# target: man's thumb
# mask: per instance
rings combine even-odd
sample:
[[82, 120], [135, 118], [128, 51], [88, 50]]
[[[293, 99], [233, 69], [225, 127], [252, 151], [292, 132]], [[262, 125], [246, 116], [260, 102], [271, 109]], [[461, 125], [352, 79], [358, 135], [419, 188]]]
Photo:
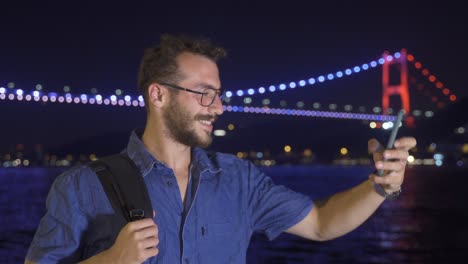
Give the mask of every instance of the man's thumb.
[[373, 138], [368, 141], [368, 153], [370, 154], [378, 152], [382, 152], [384, 149], [382, 145], [381, 145], [377, 139]]

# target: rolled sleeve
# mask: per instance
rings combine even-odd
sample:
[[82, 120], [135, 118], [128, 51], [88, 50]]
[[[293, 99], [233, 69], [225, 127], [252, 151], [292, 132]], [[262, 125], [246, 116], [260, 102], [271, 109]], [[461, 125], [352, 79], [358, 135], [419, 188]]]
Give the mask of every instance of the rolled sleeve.
[[85, 216], [80, 209], [80, 200], [77, 194], [80, 170], [77, 169], [61, 175], [55, 180], [49, 192], [46, 203], [46, 213], [41, 220], [28, 250], [26, 259], [38, 263], [67, 263], [79, 261], [81, 256], [80, 242], [82, 234], [88, 224]]
[[265, 233], [269, 240], [273, 240], [282, 232], [298, 223], [309, 213], [313, 206], [311, 198], [303, 194], [294, 191], [284, 186], [274, 184], [272, 179], [259, 170], [249, 162], [249, 203], [248, 207], [251, 218], [251, 224], [254, 231]]

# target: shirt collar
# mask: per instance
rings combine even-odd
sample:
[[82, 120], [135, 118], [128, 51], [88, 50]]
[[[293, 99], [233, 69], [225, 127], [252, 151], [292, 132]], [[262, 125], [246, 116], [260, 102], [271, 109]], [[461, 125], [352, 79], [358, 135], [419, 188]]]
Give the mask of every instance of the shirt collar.
[[[155, 165], [161, 165], [165, 166], [163, 163], [153, 157], [148, 151], [144, 145], [141, 139], [143, 133], [143, 129], [136, 129], [132, 131], [127, 147], [126, 151], [128, 156], [133, 160], [139, 169], [144, 178]], [[191, 152], [192, 156], [192, 163], [193, 167], [196, 171], [203, 172], [208, 170], [213, 173], [219, 172], [222, 169], [214, 162], [212, 153], [208, 153], [203, 149], [198, 147], [194, 147]]]
[[143, 133], [143, 129], [136, 129], [132, 131], [130, 136], [126, 151], [128, 156], [131, 158], [139, 169], [143, 177], [147, 175], [154, 165], [159, 163], [161, 163], [157, 160], [148, 152], [141, 139]]
[[193, 149], [192, 147], [192, 163], [194, 167], [194, 169], [199, 171], [200, 173], [208, 170], [212, 173], [220, 172], [221, 168], [214, 162], [213, 155], [215, 153], [208, 152], [203, 149], [198, 147], [194, 147]]

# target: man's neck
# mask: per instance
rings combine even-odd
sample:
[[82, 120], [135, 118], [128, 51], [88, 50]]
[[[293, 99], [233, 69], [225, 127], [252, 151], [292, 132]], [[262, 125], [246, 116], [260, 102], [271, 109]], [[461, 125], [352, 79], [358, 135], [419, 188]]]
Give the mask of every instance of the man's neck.
[[152, 154], [154, 158], [162, 162], [167, 166], [171, 168], [175, 171], [183, 170], [188, 168], [191, 161], [191, 147], [181, 144], [165, 137], [161, 131], [147, 127], [146, 128], [142, 136], [142, 141], [148, 151]]

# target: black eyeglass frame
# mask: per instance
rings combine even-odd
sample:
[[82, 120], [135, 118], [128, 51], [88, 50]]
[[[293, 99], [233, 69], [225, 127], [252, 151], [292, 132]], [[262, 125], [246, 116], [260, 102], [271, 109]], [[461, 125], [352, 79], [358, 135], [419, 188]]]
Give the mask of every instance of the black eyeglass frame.
[[216, 89], [207, 87], [201, 92], [186, 88], [176, 85], [168, 83], [160, 82], [159, 84], [179, 90], [180, 90], [202, 95], [201, 96], [200, 101], [199, 100], [200, 105], [205, 106], [203, 107], [208, 107], [212, 105], [216, 97], [216, 96], [212, 97], [210, 103], [205, 105], [204, 103], [203, 105], [203, 96], [208, 96], [208, 92], [205, 91], [210, 90], [212, 90], [216, 92], [216, 95], [219, 96], [220, 100], [224, 99], [223, 98], [223, 95], [221, 90]]

